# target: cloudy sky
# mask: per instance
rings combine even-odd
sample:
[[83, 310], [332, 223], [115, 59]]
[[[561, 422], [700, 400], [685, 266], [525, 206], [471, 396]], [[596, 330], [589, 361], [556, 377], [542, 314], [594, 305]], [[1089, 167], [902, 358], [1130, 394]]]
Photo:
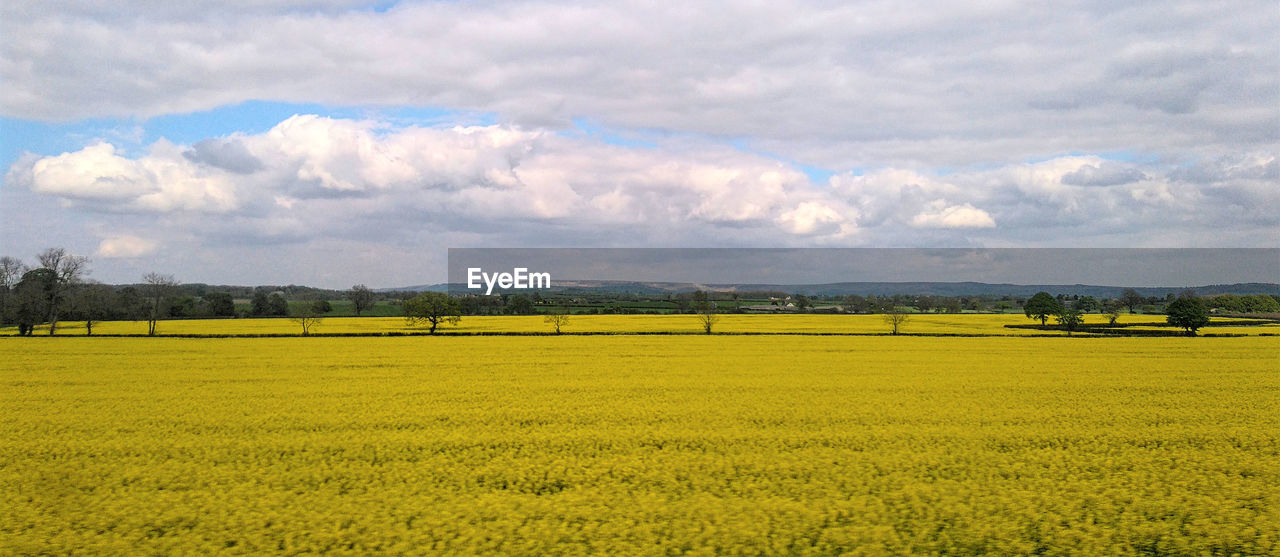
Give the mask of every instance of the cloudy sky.
[[444, 281], [448, 247], [1278, 247], [1280, 237], [1280, 11], [1273, 2], [1092, 2], [1031, 4], [1008, 2], [561, 2], [137, 1], [127, 9], [90, 0], [5, 3], [0, 11], [0, 252], [30, 260], [42, 247], [61, 246], [91, 257], [94, 279], [131, 283], [152, 270], [189, 282], [393, 286]]

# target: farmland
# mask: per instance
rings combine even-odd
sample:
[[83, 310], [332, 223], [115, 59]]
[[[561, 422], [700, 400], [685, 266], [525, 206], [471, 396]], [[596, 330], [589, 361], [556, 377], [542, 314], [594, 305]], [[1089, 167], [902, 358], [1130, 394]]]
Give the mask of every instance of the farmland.
[[[715, 327], [717, 333], [850, 334], [885, 334], [888, 330], [881, 315], [758, 315], [720, 315]], [[903, 330], [906, 334], [948, 335], [1065, 335], [1065, 332], [1005, 327], [1035, 323], [1022, 315], [1004, 314], [925, 314], [911, 315]], [[645, 334], [688, 334], [701, 332], [699, 321], [693, 315], [573, 315], [565, 329], [566, 333]], [[244, 319], [190, 319], [161, 321], [157, 327], [160, 334], [186, 335], [299, 335], [299, 327], [285, 318], [249, 318]], [[549, 333], [551, 329], [540, 316], [465, 316], [457, 326], [442, 326], [441, 331], [460, 334]], [[409, 326], [402, 317], [353, 318], [327, 317], [314, 329], [317, 334], [408, 334], [426, 332], [425, 326]], [[1215, 319], [1202, 333], [1237, 335], [1280, 335], [1280, 324], [1272, 320]], [[94, 326], [94, 333], [101, 335], [146, 335], [146, 321], [107, 321]], [[1137, 330], [1167, 330], [1164, 315], [1125, 315], [1119, 320]], [[83, 322], [64, 322], [59, 325], [59, 334], [68, 335], [84, 334]], [[1085, 324], [1102, 324], [1106, 319], [1098, 315], [1088, 315]], [[0, 329], [0, 335], [16, 333], [16, 328]], [[37, 335], [47, 334], [47, 326], [37, 327]], [[1239, 326], [1243, 322], [1256, 322], [1251, 326]]]
[[[1276, 554], [1280, 546], [1280, 338], [972, 338], [687, 335], [681, 336], [363, 338], [0, 338], [0, 401], [0, 553], [238, 553], [327, 551], [354, 554], [385, 553], [829, 554], [854, 550], [861, 554]], [[581, 320], [582, 328], [624, 325]], [[725, 318], [724, 329], [753, 326]]]

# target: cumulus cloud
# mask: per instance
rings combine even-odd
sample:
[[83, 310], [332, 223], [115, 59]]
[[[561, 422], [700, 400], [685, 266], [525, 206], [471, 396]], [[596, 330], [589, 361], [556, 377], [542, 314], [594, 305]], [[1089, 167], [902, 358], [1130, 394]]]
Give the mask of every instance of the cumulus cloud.
[[185, 159], [178, 148], [165, 140], [153, 144], [148, 155], [135, 160], [117, 154], [113, 145], [103, 143], [91, 145], [79, 151], [48, 157], [24, 157], [10, 169], [5, 182], [29, 187], [34, 192], [56, 196], [68, 201], [127, 211], [164, 212], [177, 209], [216, 213], [228, 212], [238, 207], [234, 183], [223, 173], [205, 169]]
[[913, 217], [911, 222], [912, 226], [924, 228], [991, 228], [997, 226], [993, 218], [986, 212], [967, 203], [960, 205], [949, 205], [942, 199], [929, 204], [926, 211]]
[[861, 175], [843, 174], [835, 176], [830, 180], [832, 193], [855, 208], [861, 216], [859, 220], [862, 226], [892, 226], [907, 223], [925, 204], [939, 197], [953, 197], [961, 195], [981, 195], [976, 192], [966, 194], [962, 188], [941, 177], [927, 175], [915, 170], [890, 168]]
[[856, 212], [847, 217], [836, 209], [820, 202], [808, 201], [801, 203], [793, 209], [780, 214], [778, 218], [784, 229], [794, 234], [803, 235], [822, 234], [844, 236], [852, 232], [855, 227], [856, 217]]
[[[248, 252], [279, 253], [279, 280], [296, 280], [336, 259], [367, 260], [362, 254], [400, 249], [376, 268], [406, 284], [414, 283], [415, 259], [401, 256], [434, 247], [546, 245], [627, 246], [857, 246], [861, 245], [1092, 246], [1132, 247], [1203, 245], [1206, 239], [1256, 246], [1276, 241], [1273, 207], [1280, 203], [1273, 155], [1257, 152], [1187, 164], [1120, 163], [1093, 156], [1065, 156], [1043, 161], [941, 173], [917, 168], [887, 168], [861, 173], [841, 173], [820, 184], [783, 162], [708, 142], [680, 141], [641, 147], [608, 144], [592, 138], [501, 125], [423, 127], [299, 114], [264, 132], [200, 140], [187, 147], [159, 141], [134, 155], [104, 143], [57, 155], [26, 155], [7, 171], [4, 196], [20, 190], [33, 197], [21, 205], [40, 208], [42, 199], [60, 203], [60, 230], [82, 225], [99, 238], [98, 258], [129, 261], [187, 253], [214, 259], [201, 265], [230, 269], [219, 257], [248, 261]], [[365, 281], [354, 267], [336, 275]], [[261, 265], [242, 268], [243, 273], [266, 272]], [[1129, 173], [1134, 181], [1109, 177]], [[309, 260], [322, 251], [326, 261]], [[126, 224], [131, 233], [115, 233]]]
[[98, 257], [110, 259], [123, 258], [136, 258], [154, 254], [159, 247], [159, 243], [155, 241], [130, 235], [121, 235], [102, 239], [95, 254]]
[[129, 200], [155, 191], [154, 181], [138, 162], [115, 155], [114, 146], [101, 142], [74, 153], [64, 153], [60, 155], [32, 161], [30, 169], [15, 170], [15, 174], [20, 174], [30, 179], [30, 186], [33, 191], [74, 199]]
[[[710, 142], [680, 141], [641, 147], [608, 144], [593, 138], [506, 125], [421, 127], [298, 114], [263, 133], [204, 139], [185, 147], [161, 140], [133, 157], [107, 144], [93, 144], [78, 151], [48, 156], [27, 155], [9, 170], [5, 183], [61, 203], [108, 230], [111, 219], [131, 218], [146, 235], [211, 250], [221, 246], [303, 246], [338, 240], [353, 245], [524, 245], [755, 246], [851, 245], [1057, 245], [1089, 235], [1091, 245], [1129, 246], [1135, 234], [1188, 239], [1196, 230], [1217, 229], [1225, 219], [1254, 231], [1275, 227], [1267, 208], [1280, 203], [1274, 186], [1275, 156], [1259, 153], [1171, 167], [1116, 162], [1093, 156], [1065, 156], [1037, 162], [941, 173], [915, 168], [884, 168], [860, 174], [842, 172], [819, 184], [789, 165]], [[154, 245], [134, 238], [109, 237], [99, 248], [104, 256], [145, 256]]]
[[652, 149], [624, 147], [581, 138], [500, 125], [442, 128], [397, 127], [381, 122], [299, 115], [284, 120], [265, 133], [206, 139], [186, 147], [159, 140], [146, 154], [130, 158], [106, 143], [59, 155], [26, 157], [10, 169], [6, 183], [61, 200], [75, 207], [104, 214], [183, 215], [177, 222], [211, 239], [244, 242], [300, 242], [316, 236], [366, 237], [404, 235], [428, 225], [488, 233], [523, 223], [541, 223], [588, 235], [593, 228], [632, 225], [655, 231], [700, 231], [705, 234], [776, 240], [795, 235], [816, 236], [845, 234], [853, 223], [820, 201], [821, 191], [802, 173], [774, 160], [710, 144]]

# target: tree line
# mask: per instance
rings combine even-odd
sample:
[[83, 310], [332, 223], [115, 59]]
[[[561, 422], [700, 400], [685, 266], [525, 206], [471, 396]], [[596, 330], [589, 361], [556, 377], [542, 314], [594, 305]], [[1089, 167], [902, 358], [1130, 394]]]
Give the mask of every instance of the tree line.
[[[56, 335], [63, 321], [83, 322], [86, 334], [92, 335], [94, 326], [103, 321], [148, 321], [148, 334], [157, 335], [159, 320], [175, 318], [263, 317], [299, 317], [309, 319], [304, 324], [304, 332], [320, 316], [332, 309], [322, 290], [305, 287], [226, 287], [226, 291], [213, 289], [203, 284], [181, 285], [171, 274], [147, 273], [138, 284], [116, 286], [99, 283], [90, 279], [89, 258], [69, 253], [65, 248], [49, 248], [39, 253], [30, 265], [15, 257], [0, 256], [0, 326], [16, 326], [19, 335], [32, 335], [37, 326], [47, 325], [49, 335]], [[351, 301], [357, 316], [372, 309], [378, 298], [376, 293], [364, 285], [356, 285], [339, 295]], [[292, 309], [286, 298], [286, 289], [294, 296], [303, 295], [315, 298]], [[242, 311], [236, 307], [237, 295], [249, 297], [248, 307]]]
[[[1039, 292], [1030, 298], [1024, 305], [1024, 313], [1026, 317], [1039, 320], [1043, 327], [1051, 316], [1070, 334], [1078, 329], [1083, 323], [1083, 317], [1087, 310], [1098, 310], [1106, 316], [1110, 325], [1116, 325], [1122, 309], [1127, 307], [1131, 314], [1140, 300], [1125, 293], [1121, 299], [1099, 301], [1087, 297], [1068, 304], [1046, 292]], [[1191, 291], [1187, 291], [1168, 302], [1161, 310], [1169, 324], [1183, 329], [1189, 335], [1195, 335], [1199, 329], [1210, 323], [1210, 309], [1204, 300]], [[1274, 298], [1263, 296], [1275, 304]], [[1270, 309], [1271, 305], [1263, 304], [1264, 308]]]
[[453, 324], [464, 315], [544, 315], [559, 333], [571, 314], [688, 313], [698, 317], [709, 334], [719, 314], [767, 310], [824, 313], [883, 314], [895, 335], [911, 313], [1022, 312], [1045, 325], [1051, 317], [1070, 332], [1083, 323], [1083, 314], [1099, 313], [1114, 326], [1122, 311], [1165, 314], [1186, 313], [1188, 303], [1207, 312], [1280, 314], [1280, 296], [1227, 294], [1201, 298], [1185, 292], [1182, 296], [1149, 297], [1127, 288], [1116, 298], [1039, 293], [1026, 300], [1010, 296], [851, 295], [837, 296], [814, 296], [776, 291], [742, 292], [698, 291], [652, 295], [592, 292], [542, 292], [452, 296], [441, 293], [396, 292], [378, 293], [361, 284], [343, 292], [294, 285], [250, 287], [179, 283], [171, 274], [147, 273], [138, 284], [115, 286], [90, 281], [89, 259], [52, 247], [38, 254], [31, 266], [13, 257], [0, 257], [0, 326], [16, 326], [20, 335], [32, 335], [37, 326], [47, 324], [50, 335], [56, 334], [61, 321], [82, 322], [88, 335], [99, 321], [147, 320], [149, 334], [157, 334], [159, 320], [176, 318], [289, 317], [301, 324], [304, 335], [333, 309], [330, 300], [348, 299], [357, 317], [371, 310], [378, 301], [390, 300], [410, 323], [427, 325], [433, 333], [441, 324]]

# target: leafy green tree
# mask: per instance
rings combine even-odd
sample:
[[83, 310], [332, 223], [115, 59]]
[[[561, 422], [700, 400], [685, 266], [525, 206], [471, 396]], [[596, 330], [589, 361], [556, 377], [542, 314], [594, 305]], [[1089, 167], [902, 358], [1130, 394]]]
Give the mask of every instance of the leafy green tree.
[[1108, 300], [1102, 304], [1102, 310], [1103, 316], [1107, 318], [1110, 325], [1116, 325], [1117, 322], [1120, 315], [1120, 311], [1124, 306], [1119, 301], [1113, 300]]
[[230, 293], [220, 292], [211, 292], [204, 295], [203, 299], [208, 306], [212, 316], [219, 317], [235, 316], [235, 310], [234, 299]]
[[794, 301], [795, 305], [798, 310], [803, 311], [808, 308], [812, 308], [813, 304], [812, 300], [807, 296], [798, 293], [794, 295]]
[[315, 300], [310, 306], [314, 313], [321, 315], [328, 313], [332, 311], [332, 306], [330, 302], [326, 300]]
[[1084, 296], [1075, 301], [1074, 308], [1083, 313], [1098, 311], [1101, 307], [1097, 299], [1091, 296]]
[[533, 315], [535, 311], [532, 301], [529, 297], [524, 295], [515, 294], [506, 296], [505, 309], [506, 313], [510, 315]]
[[469, 295], [458, 299], [460, 306], [460, 312], [464, 315], [499, 315], [504, 307], [500, 296], [496, 295]]
[[1229, 312], [1244, 312], [1244, 297], [1232, 294], [1223, 294], [1207, 299], [1205, 304], [1212, 308], [1216, 308], [1225, 310]]
[[1062, 304], [1053, 296], [1046, 292], [1041, 291], [1030, 298], [1024, 305], [1024, 314], [1029, 318], [1040, 319], [1042, 326], [1046, 324], [1048, 317], [1058, 315], [1064, 310]]
[[1246, 312], [1255, 313], [1280, 313], [1280, 303], [1273, 297], [1261, 294], [1243, 297], [1243, 304]]
[[251, 303], [250, 314], [254, 316], [263, 316], [268, 315], [269, 309], [269, 303], [268, 294], [262, 290], [256, 290], [251, 299]]
[[1128, 308], [1128, 313], [1132, 314], [1135, 312], [1135, 308], [1146, 303], [1146, 298], [1142, 296], [1134, 288], [1127, 288], [1122, 293], [1120, 300], [1123, 305]]
[[43, 321], [49, 314], [48, 304], [56, 287], [57, 276], [52, 270], [42, 267], [25, 272], [20, 280], [14, 288], [13, 305], [14, 318], [17, 323], [20, 336], [29, 336], [33, 334], [35, 326]]
[[111, 316], [113, 307], [117, 305], [117, 297], [115, 291], [111, 286], [93, 283], [80, 286], [70, 295], [69, 308], [74, 318], [85, 322], [86, 335], [91, 336], [94, 325], [103, 320], [107, 319]]
[[289, 313], [288, 304], [282, 294], [278, 293], [273, 293], [269, 296], [267, 305], [268, 315], [275, 316], [287, 316]]
[[1199, 328], [1207, 325], [1210, 321], [1207, 310], [1200, 299], [1192, 297], [1181, 297], [1169, 303], [1165, 310], [1167, 322], [1172, 325], [1183, 328], [1189, 336], [1194, 336]]
[[1083, 323], [1083, 313], [1075, 309], [1068, 309], [1064, 308], [1059, 313], [1055, 315], [1055, 318], [1062, 327], [1067, 331], [1068, 335], [1077, 330]]
[[373, 308], [376, 298], [374, 292], [366, 286], [362, 284], [358, 284], [353, 286], [347, 294], [348, 299], [352, 301], [357, 316], [360, 316], [362, 312], [367, 311]]
[[[207, 309], [206, 305], [200, 302], [191, 296], [170, 296], [167, 300], [167, 310], [164, 312], [171, 317], [204, 317], [208, 315]], [[174, 292], [179, 292], [176, 288]]]
[[116, 293], [116, 307], [112, 318], [132, 320], [134, 321], [144, 319], [148, 312], [148, 304], [138, 287], [130, 285], [119, 289]]
[[404, 302], [403, 308], [406, 320], [410, 325], [417, 325], [423, 323], [430, 323], [430, 333], [434, 334], [438, 326], [443, 323], [455, 325], [461, 321], [459, 302], [454, 298], [443, 293], [435, 292], [424, 292]]
[[950, 314], [958, 314], [963, 312], [963, 306], [960, 298], [954, 297], [943, 298], [941, 305], [938, 306], [938, 309]]

